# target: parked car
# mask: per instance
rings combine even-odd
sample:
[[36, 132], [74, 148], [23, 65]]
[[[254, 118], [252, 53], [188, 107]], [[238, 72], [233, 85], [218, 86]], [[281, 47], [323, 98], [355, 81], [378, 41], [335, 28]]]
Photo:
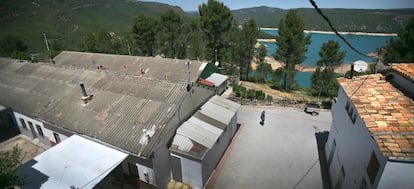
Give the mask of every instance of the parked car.
[[318, 115], [320, 110], [320, 105], [316, 103], [307, 103], [305, 106], [304, 112], [312, 114], [314, 116]]

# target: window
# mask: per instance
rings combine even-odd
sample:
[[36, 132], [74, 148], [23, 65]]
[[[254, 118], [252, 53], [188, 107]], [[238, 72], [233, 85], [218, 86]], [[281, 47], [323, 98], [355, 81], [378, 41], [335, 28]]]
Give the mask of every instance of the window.
[[372, 152], [370, 159], [369, 164], [367, 168], [367, 172], [369, 179], [371, 183], [371, 185], [373, 185], [375, 181], [377, 174], [379, 170], [379, 166], [380, 166], [377, 158], [374, 152]]
[[336, 149], [336, 141], [334, 140], [332, 144], [331, 150], [329, 155], [328, 162], [328, 168], [329, 168], [332, 162], [333, 157]]
[[28, 129], [25, 122], [22, 118], [19, 118], [20, 121], [23, 128], [27, 130]]
[[347, 101], [345, 108], [346, 112], [347, 110], [348, 115], [353, 123], [355, 123], [356, 119], [356, 112], [355, 112], [353, 107], [351, 105], [349, 101]]
[[356, 113], [352, 114], [352, 115], [351, 119], [354, 124], [356, 120]]
[[55, 139], [56, 143], [59, 143], [61, 140], [59, 134], [58, 134], [54, 132], [53, 134]]
[[348, 100], [345, 107], [345, 108], [348, 113], [350, 106], [350, 102]]
[[345, 177], [345, 173], [343, 165], [341, 168], [341, 171], [335, 186], [335, 189], [341, 189], [342, 187], [343, 182]]
[[44, 136], [41, 126], [36, 124], [36, 128], [38, 132], [39, 135], [43, 137]]

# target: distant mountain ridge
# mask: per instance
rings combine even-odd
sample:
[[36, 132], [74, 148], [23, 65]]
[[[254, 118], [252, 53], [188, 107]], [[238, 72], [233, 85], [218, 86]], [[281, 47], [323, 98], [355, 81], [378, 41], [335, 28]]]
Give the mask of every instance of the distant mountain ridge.
[[[134, 0], [15, 0], [0, 0], [0, 38], [13, 34], [19, 36], [29, 47], [29, 51], [33, 53], [45, 51], [46, 48], [43, 39], [43, 33], [46, 34], [49, 40], [56, 40], [65, 50], [75, 50], [80, 41], [87, 33], [101, 29], [123, 36], [131, 34], [134, 18], [141, 13], [158, 18], [164, 12], [169, 9], [173, 9], [181, 15], [187, 21], [198, 16], [198, 12], [185, 12], [179, 7], [161, 3], [149, 2], [145, 2]], [[414, 9], [380, 10], [329, 9], [323, 10], [332, 21], [339, 31], [354, 31], [373, 32], [396, 33], [414, 14]], [[263, 7], [256, 7], [237, 10], [233, 10], [234, 19], [240, 23], [249, 18], [254, 18], [260, 27], [277, 27], [279, 19], [285, 15], [287, 10], [277, 8]], [[325, 21], [318, 15], [314, 9], [308, 8], [297, 9], [304, 18], [307, 30], [317, 30], [330, 31], [330, 29]]]
[[[414, 16], [414, 9], [338, 9], [322, 9], [322, 11], [331, 21], [338, 31], [353, 32], [365, 32], [388, 33], [397, 33], [407, 23], [410, 18]], [[260, 27], [277, 27], [280, 18], [284, 17], [288, 10], [263, 6], [259, 7], [241, 9], [232, 11], [235, 19], [239, 21], [245, 20], [249, 18], [254, 18]], [[303, 18], [305, 22], [305, 28], [308, 30], [314, 30], [329, 31], [331, 30], [325, 20], [312, 8], [301, 8], [296, 9]]]

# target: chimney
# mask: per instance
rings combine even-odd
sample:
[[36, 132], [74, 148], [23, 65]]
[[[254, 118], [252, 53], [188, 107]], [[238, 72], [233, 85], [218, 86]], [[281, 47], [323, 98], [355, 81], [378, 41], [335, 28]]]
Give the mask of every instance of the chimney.
[[85, 88], [83, 82], [80, 82], [80, 86], [82, 91], [83, 97], [87, 97], [88, 96]]
[[88, 102], [92, 99], [93, 95], [87, 95], [87, 93], [84, 85], [83, 82], [80, 82], [80, 85], [83, 96], [81, 97], [82, 105], [84, 105], [88, 104]]
[[350, 79], [353, 79], [354, 65], [354, 63], [351, 64], [350, 75]]

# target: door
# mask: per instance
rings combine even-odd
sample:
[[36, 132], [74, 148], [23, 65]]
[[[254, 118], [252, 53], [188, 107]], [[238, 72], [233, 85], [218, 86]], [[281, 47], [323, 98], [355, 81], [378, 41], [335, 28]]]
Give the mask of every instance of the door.
[[171, 156], [171, 164], [173, 176], [173, 179], [177, 181], [182, 182], [182, 176], [181, 163], [181, 159], [177, 157], [173, 156]]
[[129, 174], [135, 176], [139, 178], [138, 170], [136, 165], [133, 164], [128, 162], [128, 166]]
[[33, 122], [28, 121], [29, 126], [32, 133], [33, 138], [37, 138], [37, 134], [32, 123]]

